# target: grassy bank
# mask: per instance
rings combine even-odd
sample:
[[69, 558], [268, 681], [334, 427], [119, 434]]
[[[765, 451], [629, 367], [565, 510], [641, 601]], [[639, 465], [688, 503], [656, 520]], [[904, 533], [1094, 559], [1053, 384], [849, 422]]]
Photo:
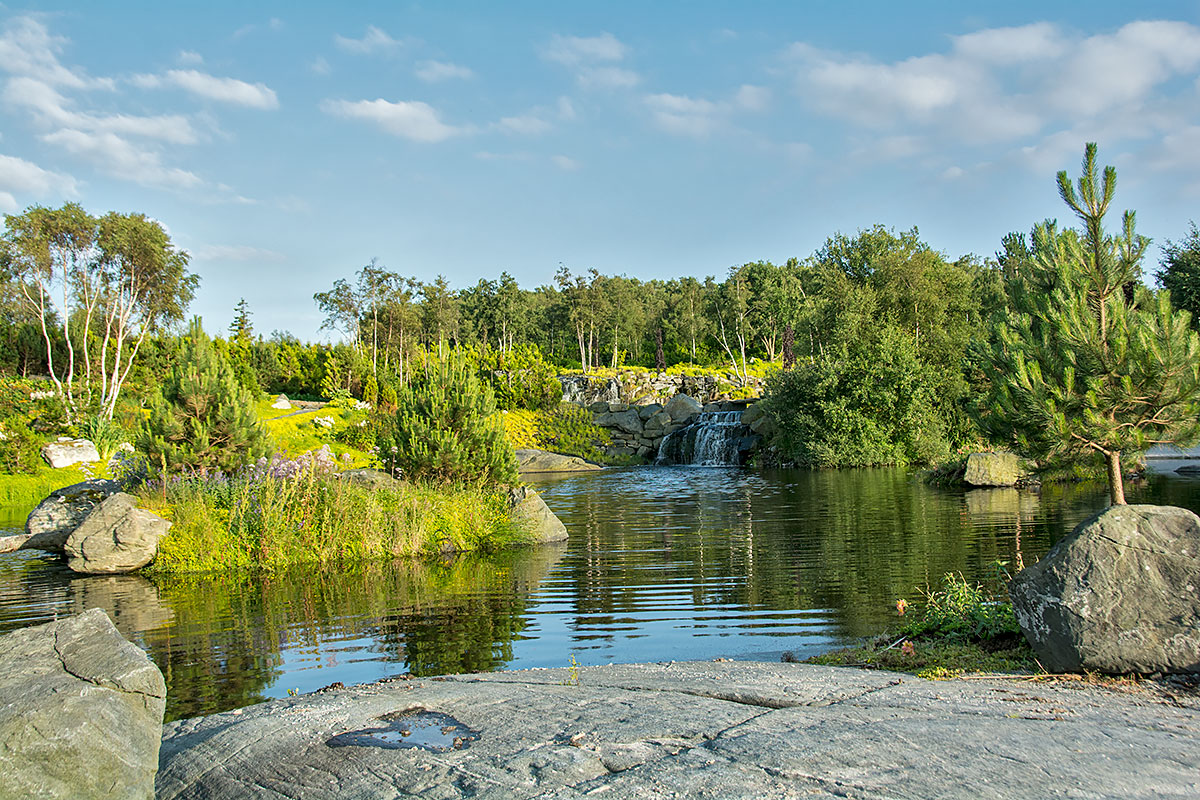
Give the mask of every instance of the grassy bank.
[[[990, 595], [979, 584], [971, 584], [958, 575], [945, 575], [942, 588], [928, 594], [923, 614], [887, 632], [854, 646], [809, 658], [806, 663], [836, 666], [851, 666], [913, 673], [924, 678], [948, 678], [966, 674], [989, 673], [1032, 673], [1042, 671], [1018, 626], [1010, 602]], [[902, 618], [907, 610], [907, 602], [899, 599], [896, 609]]]
[[164, 573], [276, 567], [309, 562], [334, 563], [445, 552], [491, 551], [522, 543], [529, 535], [510, 520], [500, 495], [468, 489], [423, 487], [400, 483], [382, 489], [363, 486], [311, 468], [289, 477], [270, 467], [234, 478], [219, 475], [206, 478], [171, 479], [165, 484], [150, 484], [141, 491], [139, 504], [173, 520], [170, 534], [162, 540], [150, 571]]
[[0, 506], [33, 507], [43, 500], [52, 492], [63, 487], [86, 480], [89, 476], [76, 466], [59, 469], [53, 469], [48, 466], [40, 469], [36, 474], [0, 474]]

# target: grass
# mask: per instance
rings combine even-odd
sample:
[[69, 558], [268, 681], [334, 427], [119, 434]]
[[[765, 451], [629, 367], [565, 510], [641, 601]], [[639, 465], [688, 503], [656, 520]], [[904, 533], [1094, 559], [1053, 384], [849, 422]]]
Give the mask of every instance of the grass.
[[369, 488], [312, 471], [293, 478], [176, 479], [142, 489], [138, 504], [172, 520], [171, 534], [163, 539], [150, 572], [171, 573], [253, 568], [271, 569], [299, 563], [348, 563], [363, 560], [453, 552], [490, 551], [525, 542], [529, 535], [510, 520], [503, 498], [490, 492], [448, 487], [426, 487], [400, 483], [391, 488]]
[[[270, 408], [276, 396], [267, 396], [257, 402], [255, 408], [259, 418], [270, 434], [273, 444], [277, 451], [292, 456], [329, 446], [334, 455], [340, 457], [344, 454], [350, 454], [352, 467], [378, 466], [372, 453], [348, 446], [334, 439], [335, 432], [366, 419], [366, 413], [347, 405], [329, 404], [313, 412], [294, 414], [297, 409], [285, 410]], [[334, 419], [334, 427], [321, 427], [313, 421], [319, 417], [330, 417]]]
[[[837, 666], [853, 666], [913, 673], [924, 678], [949, 678], [971, 673], [1032, 673], [1041, 671], [1033, 652], [1021, 633], [1010, 603], [990, 596], [980, 584], [969, 583], [961, 575], [947, 574], [941, 588], [929, 593], [922, 617], [858, 645], [809, 658], [807, 663]], [[907, 603], [900, 599], [896, 607], [900, 614], [906, 613]], [[1002, 570], [1004, 565], [997, 562], [997, 569]]]
[[0, 474], [0, 506], [10, 506], [33, 507], [44, 499], [52, 492], [63, 487], [86, 480], [91, 477], [104, 477], [104, 475], [88, 473], [79, 466], [56, 469], [45, 466], [35, 474]]

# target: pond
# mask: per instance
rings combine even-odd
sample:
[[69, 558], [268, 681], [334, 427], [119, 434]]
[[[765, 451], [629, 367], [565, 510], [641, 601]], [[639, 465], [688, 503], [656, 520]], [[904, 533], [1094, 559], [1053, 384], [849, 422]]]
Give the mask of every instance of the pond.
[[[822, 472], [658, 467], [607, 470], [536, 480], [535, 485], [572, 534], [564, 546], [442, 561], [361, 564], [348, 569], [309, 567], [265, 575], [204, 575], [150, 580], [141, 576], [84, 577], [72, 574], [51, 557], [27, 551], [0, 557], [0, 633], [101, 606], [125, 635], [148, 652], [168, 680], [168, 719], [211, 713], [340, 682], [347, 685], [407, 673], [424, 675], [509, 668], [566, 666], [572, 656], [581, 664], [718, 658], [778, 660], [786, 650], [802, 658], [878, 632], [895, 619], [894, 601], [902, 597], [919, 606], [922, 588], [936, 586], [947, 571], [986, 582], [1000, 562], [1034, 561], [1075, 524], [1106, 505], [1102, 485], [1048, 486], [1039, 494], [1012, 490], [945, 490], [924, 486], [916, 474], [897, 469]], [[1200, 509], [1200, 482], [1159, 475], [1130, 490], [1130, 502], [1164, 502]], [[0, 526], [20, 527], [28, 509], [0, 510]]]

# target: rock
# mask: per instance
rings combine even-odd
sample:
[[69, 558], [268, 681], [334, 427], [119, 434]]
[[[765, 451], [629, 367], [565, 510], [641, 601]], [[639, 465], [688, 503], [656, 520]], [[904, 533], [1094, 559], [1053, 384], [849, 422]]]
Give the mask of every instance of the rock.
[[101, 609], [94, 609], [78, 616], [15, 631], [0, 638], [0, 794], [1, 798], [153, 798], [165, 702], [165, 684], [161, 673], [142, 650], [124, 639]]
[[677, 394], [668, 401], [664, 409], [674, 423], [684, 424], [702, 411], [703, 405], [689, 395], [683, 394]]
[[39, 549], [60, 554], [68, 537], [92, 510], [104, 500], [122, 490], [118, 481], [110, 480], [92, 480], [71, 485], [53, 492], [32, 511], [26, 521], [26, 540], [21, 545], [21, 549]]
[[134, 496], [123, 493], [117, 493], [107, 498], [88, 515], [66, 540], [64, 550], [69, 567], [76, 572], [88, 574], [118, 574], [132, 571], [148, 564], [156, 553], [159, 537], [164, 536], [172, 523], [151, 512], [136, 508]]
[[[751, 431], [765, 439], [770, 440], [780, 431], [774, 418], [770, 414], [762, 413], [753, 420], [749, 425]], [[745, 414], [743, 414], [743, 423], [745, 418]]]
[[375, 489], [395, 486], [399, 481], [387, 472], [383, 470], [367, 468], [356, 468], [339, 473], [340, 477], [347, 482]]
[[588, 409], [594, 414], [604, 414], [609, 412], [609, 403], [606, 401], [599, 401], [589, 404]]
[[598, 465], [590, 463], [579, 457], [560, 454], [534, 449], [521, 449], [516, 451], [519, 472], [524, 473], [558, 472], [588, 471], [602, 469]]
[[1016, 454], [1008, 452], [985, 452], [968, 454], [967, 465], [963, 480], [967, 485], [983, 487], [999, 487], [1014, 486], [1025, 473], [1020, 459]]
[[641, 445], [636, 452], [637, 456], [644, 459], [649, 459], [656, 455], [657, 450], [649, 445]]
[[765, 413], [757, 404], [752, 404], [743, 411], [741, 419], [742, 424], [752, 427], [755, 422], [763, 417]]
[[1194, 464], [1187, 464], [1176, 469], [1175, 472], [1182, 475], [1200, 475], [1200, 465]]
[[644, 422], [657, 414], [662, 410], [663, 406], [655, 401], [641, 406], [638, 411], [640, 417]]
[[595, 419], [595, 424], [601, 427], [612, 428], [617, 428], [627, 433], [635, 435], [641, 433], [643, 429], [642, 421], [637, 411], [628, 409], [620, 412], [611, 412], [601, 415]]
[[53, 468], [57, 469], [71, 466], [82, 463], [91, 463], [99, 461], [100, 457], [95, 445], [90, 440], [61, 438], [56, 442], [48, 443], [42, 447], [41, 454], [45, 461]]
[[276, 400], [272, 403], [270, 407], [275, 409], [286, 410], [292, 409], [292, 406], [285, 394], [280, 394]]
[[608, 412], [617, 413], [627, 411], [630, 407], [628, 403], [620, 402], [610, 402], [608, 405]]
[[[933, 681], [889, 672], [779, 663], [670, 661], [658, 664], [617, 664], [451, 676], [436, 680], [395, 680], [275, 700], [207, 717], [172, 722], [164, 726], [157, 800], [281, 800], [286, 797], [320, 800], [398, 797], [499, 799], [558, 798], [938, 798], [945, 800], [1017, 800], [1065, 797], [1132, 800], [1197, 796], [1196, 728], [1200, 723], [1200, 702], [1187, 691], [1164, 703], [1149, 688], [1127, 693], [1084, 684], [1025, 683], [1005, 680]], [[392, 748], [369, 734], [407, 716], [442, 714], [479, 736], [460, 746]], [[357, 734], [358, 746], [331, 746], [330, 739]]]
[[511, 518], [531, 535], [530, 544], [540, 544], [564, 541], [569, 537], [566, 527], [548, 507], [538, 493], [529, 487], [523, 485], [507, 489], [507, 499]]
[[1052, 672], [1091, 670], [1111, 673], [1200, 672], [1200, 518], [1190, 511], [1170, 506], [1127, 505], [1111, 507], [1077, 526], [1069, 536], [1056, 544], [1042, 560], [1019, 573], [1009, 588], [1019, 625], [1044, 666]]

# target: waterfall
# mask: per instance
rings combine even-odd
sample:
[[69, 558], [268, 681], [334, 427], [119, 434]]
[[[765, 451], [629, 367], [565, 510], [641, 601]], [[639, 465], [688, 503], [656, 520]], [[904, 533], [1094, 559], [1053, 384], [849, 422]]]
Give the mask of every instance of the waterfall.
[[742, 463], [743, 455], [753, 443], [753, 436], [748, 427], [741, 422], [742, 410], [700, 413], [688, 425], [663, 438], [655, 463], [703, 466], [737, 466]]

